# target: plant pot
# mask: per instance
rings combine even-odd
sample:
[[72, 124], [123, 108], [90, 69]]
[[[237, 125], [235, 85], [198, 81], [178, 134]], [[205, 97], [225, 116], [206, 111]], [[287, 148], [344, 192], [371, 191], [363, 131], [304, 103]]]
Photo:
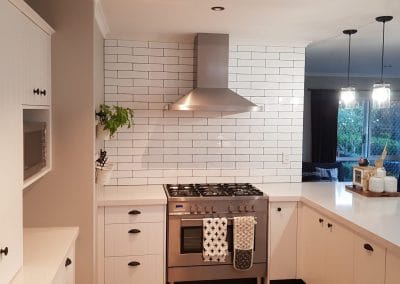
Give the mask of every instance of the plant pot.
[[104, 130], [103, 125], [99, 124], [97, 124], [96, 127], [96, 137], [101, 140], [110, 140], [110, 132], [107, 128], [107, 130]]
[[114, 168], [114, 164], [110, 164], [112, 163], [108, 164], [103, 167], [96, 167], [96, 184], [101, 185], [103, 186], [109, 182], [112, 176], [112, 173]]

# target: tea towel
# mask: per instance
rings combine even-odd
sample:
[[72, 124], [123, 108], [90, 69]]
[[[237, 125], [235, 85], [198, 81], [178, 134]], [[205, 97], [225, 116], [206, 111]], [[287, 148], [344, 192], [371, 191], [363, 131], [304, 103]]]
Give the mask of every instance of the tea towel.
[[203, 260], [206, 262], [225, 262], [226, 257], [228, 248], [228, 244], [226, 239], [227, 235], [227, 223], [228, 223], [226, 218], [203, 218]]

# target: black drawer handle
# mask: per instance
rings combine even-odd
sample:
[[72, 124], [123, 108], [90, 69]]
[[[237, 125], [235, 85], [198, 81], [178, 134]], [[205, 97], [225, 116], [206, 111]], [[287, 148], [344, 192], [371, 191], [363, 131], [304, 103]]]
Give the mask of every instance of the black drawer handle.
[[318, 219], [319, 223], [323, 223], [324, 221], [324, 219], [320, 218], [319, 217], [319, 221]]
[[38, 95], [40, 94], [40, 92], [39, 88], [35, 88], [37, 89], [33, 89], [33, 94]]
[[327, 227], [330, 228], [332, 228], [334, 226], [330, 223], [328, 223]]
[[2, 255], [2, 254], [6, 256], [7, 256], [9, 251], [8, 247], [3, 248], [5, 249], [0, 249], [0, 255]]
[[72, 260], [69, 258], [67, 258], [65, 262], [65, 267], [67, 267], [72, 264]]
[[131, 234], [136, 234], [142, 232], [138, 229], [132, 229], [127, 232]]
[[134, 261], [132, 261], [128, 263], [128, 266], [135, 267], [140, 265], [140, 262]]
[[132, 210], [127, 214], [134, 215], [138, 215], [142, 213], [138, 210]]
[[46, 96], [46, 90], [44, 89], [40, 91], [40, 94]]
[[364, 243], [364, 247], [363, 245], [364, 249], [366, 249], [368, 251], [369, 251], [373, 252], [374, 250], [372, 246], [370, 244], [366, 243], [365, 245]]
[[279, 206], [277, 209], [278, 212], [281, 212], [282, 210], [281, 206], [280, 208]]

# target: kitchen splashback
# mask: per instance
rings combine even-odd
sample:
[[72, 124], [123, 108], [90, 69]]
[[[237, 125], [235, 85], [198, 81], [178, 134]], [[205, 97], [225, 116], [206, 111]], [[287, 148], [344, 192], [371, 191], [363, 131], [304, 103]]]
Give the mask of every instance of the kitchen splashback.
[[120, 130], [113, 139], [105, 142], [105, 147], [111, 160], [117, 164], [115, 172], [110, 184], [117, 185], [131, 185], [177, 183], [234, 182], [266, 183], [271, 182], [301, 182], [304, 79], [305, 47], [254, 45], [231, 43], [229, 58], [229, 88], [258, 105], [264, 105], [264, 112], [243, 113], [237, 114], [232, 113], [189, 111], [164, 111], [164, 106], [193, 88], [193, 44], [183, 43], [169, 43], [117, 40], [105, 40], [105, 100], [107, 104], [116, 104], [134, 109], [134, 128]]

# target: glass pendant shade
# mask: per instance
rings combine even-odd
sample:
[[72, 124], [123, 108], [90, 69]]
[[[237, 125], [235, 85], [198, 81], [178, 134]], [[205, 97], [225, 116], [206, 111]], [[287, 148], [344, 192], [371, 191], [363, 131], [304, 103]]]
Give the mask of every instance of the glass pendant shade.
[[354, 108], [356, 105], [356, 92], [354, 87], [344, 87], [346, 88], [341, 88], [340, 99], [340, 103], [341, 107], [346, 108]]
[[357, 30], [353, 29], [349, 29], [342, 32], [347, 35], [348, 35], [348, 50], [347, 71], [347, 87], [345, 87], [341, 88], [340, 99], [340, 106], [343, 108], [352, 108], [356, 107], [356, 93], [355, 88], [350, 86], [350, 74], [351, 52], [351, 36], [356, 33], [357, 33]]
[[390, 101], [391, 93], [390, 84], [380, 83], [373, 85], [372, 99], [373, 101], [373, 108], [380, 109], [385, 108], [389, 108], [390, 106]]

